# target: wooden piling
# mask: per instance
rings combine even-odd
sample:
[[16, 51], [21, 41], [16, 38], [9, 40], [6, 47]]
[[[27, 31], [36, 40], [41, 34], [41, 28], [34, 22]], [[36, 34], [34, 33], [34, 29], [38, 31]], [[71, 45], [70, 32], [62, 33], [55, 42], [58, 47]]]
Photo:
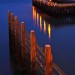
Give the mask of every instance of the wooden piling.
[[11, 22], [11, 14], [9, 10], [8, 11], [8, 22], [9, 26]]
[[19, 44], [20, 41], [19, 36], [19, 23], [18, 18], [19, 17], [15, 16], [15, 27], [14, 31], [15, 37], [15, 58], [18, 66], [18, 64], [19, 64], [21, 60], [20, 59], [20, 54], [19, 47], [20, 49]]
[[36, 40], [34, 30], [31, 30], [30, 35], [30, 39], [31, 51], [30, 50], [31, 58], [31, 67], [32, 75], [35, 75], [36, 67]]
[[50, 45], [45, 45], [45, 61], [46, 65], [45, 70], [46, 68], [45, 73], [45, 75], [52, 75], [52, 65], [53, 61], [51, 49]]
[[14, 15], [15, 14], [11, 13], [11, 29], [13, 33], [14, 31], [15, 27], [15, 23], [14, 25], [15, 21], [14, 19]]
[[13, 49], [15, 52], [15, 18], [13, 13], [11, 13], [11, 33], [12, 41], [14, 49]]
[[12, 50], [15, 51], [15, 34], [14, 29], [15, 31], [15, 24], [14, 26], [15, 20], [14, 19], [14, 15], [15, 14], [11, 13], [11, 23], [10, 27], [11, 27], [10, 29], [11, 33], [11, 38], [12, 46], [13, 46]]
[[18, 18], [19, 17], [15, 16], [15, 35], [16, 39], [18, 39], [19, 33], [19, 25]]
[[9, 40], [11, 40], [11, 37], [10, 39], [11, 35], [11, 14], [9, 10], [8, 11], [8, 23], [9, 35]]
[[21, 31], [22, 43], [22, 63], [24, 66], [25, 62], [26, 58], [25, 60], [26, 57], [26, 44], [25, 46], [26, 40], [26, 31], [25, 27], [24, 22], [21, 22]]

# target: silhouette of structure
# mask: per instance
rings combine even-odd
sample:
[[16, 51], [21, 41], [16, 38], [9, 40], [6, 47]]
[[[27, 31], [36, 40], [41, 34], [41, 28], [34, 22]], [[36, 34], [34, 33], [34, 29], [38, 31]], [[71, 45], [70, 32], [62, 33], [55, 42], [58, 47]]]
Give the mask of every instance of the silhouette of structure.
[[75, 3], [59, 3], [50, 1], [38, 0], [32, 0], [33, 5], [40, 9], [41, 10], [49, 15], [56, 16], [70, 16], [75, 15], [74, 13], [75, 11]]

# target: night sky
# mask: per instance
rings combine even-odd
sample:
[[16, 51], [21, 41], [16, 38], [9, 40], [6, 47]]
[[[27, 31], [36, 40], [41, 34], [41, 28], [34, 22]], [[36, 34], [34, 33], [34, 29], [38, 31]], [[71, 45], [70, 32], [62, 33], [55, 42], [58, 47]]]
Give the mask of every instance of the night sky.
[[2, 2], [31, 2], [33, 0], [0, 0]]

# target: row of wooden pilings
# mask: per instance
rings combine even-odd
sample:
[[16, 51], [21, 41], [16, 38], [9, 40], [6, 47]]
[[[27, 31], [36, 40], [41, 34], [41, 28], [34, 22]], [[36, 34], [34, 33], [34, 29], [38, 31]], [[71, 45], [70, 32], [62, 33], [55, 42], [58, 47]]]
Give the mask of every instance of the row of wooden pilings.
[[[28, 70], [31, 70], [30, 73], [31, 71], [30, 75], [53, 75], [53, 72], [52, 68], [53, 64], [52, 66], [53, 62], [53, 60], [52, 55], [51, 48], [49, 44], [45, 45], [45, 49], [44, 50], [46, 51], [42, 51], [40, 46], [37, 44], [34, 30], [31, 30], [30, 35], [30, 37], [27, 33], [26, 30], [24, 23], [25, 22], [21, 22], [21, 26], [18, 20], [18, 17], [14, 16], [14, 15], [12, 12], [11, 14], [9, 10], [8, 12], [8, 20], [9, 30], [10, 36], [9, 34], [10, 38], [11, 42], [12, 40], [14, 47], [13, 45], [13, 50], [17, 52], [17, 56], [15, 56], [15, 58], [20, 56], [21, 60], [22, 66], [29, 66], [29, 64], [25, 64], [26, 60], [28, 63], [30, 60], [30, 67], [27, 68], [31, 68]], [[38, 66], [36, 65], [37, 63], [41, 66], [39, 67], [43, 67], [43, 72], [44, 70], [43, 74], [38, 71], [38, 70], [41, 68], [37, 69]], [[39, 62], [43, 59], [44, 59], [44, 63], [43, 64]], [[25, 53], [29, 53], [29, 57], [30, 56], [28, 59], [28, 55]], [[39, 57], [40, 59], [40, 61], [36, 61], [38, 60]], [[42, 55], [44, 55], [44, 58], [42, 58]], [[29, 44], [30, 45], [27, 45], [27, 41]], [[18, 58], [17, 60], [19, 62], [20, 62]], [[28, 39], [27, 36], [27, 34], [28, 35]], [[19, 51], [19, 56], [18, 54]], [[29, 49], [29, 51], [27, 50]], [[40, 54], [39, 52], [40, 50]], [[38, 58], [37, 56], [38, 54]], [[27, 48], [28, 46], [28, 49]]]

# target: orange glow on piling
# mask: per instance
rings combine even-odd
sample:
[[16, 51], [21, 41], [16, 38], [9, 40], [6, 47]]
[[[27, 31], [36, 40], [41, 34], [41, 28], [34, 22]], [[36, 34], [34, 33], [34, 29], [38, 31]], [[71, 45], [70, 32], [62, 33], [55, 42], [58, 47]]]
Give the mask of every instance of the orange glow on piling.
[[33, 5], [32, 9], [33, 17], [33, 21], [35, 18], [35, 7]]
[[42, 17], [40, 15], [40, 30], [42, 30]]
[[39, 14], [37, 12], [36, 16], [37, 15], [36, 19], [37, 17], [37, 24], [38, 26], [39, 18]]
[[44, 21], [44, 33], [46, 33], [46, 21]]
[[33, 17], [33, 25], [36, 25], [36, 15], [37, 17], [36, 13], [36, 9], [33, 5], [32, 9]]
[[34, 10], [34, 18], [36, 22], [36, 10]]
[[48, 25], [48, 36], [50, 39], [51, 32], [51, 28], [49, 23]]
[[45, 61], [46, 67], [45, 75], [53, 75], [52, 72], [52, 67], [53, 59], [51, 49], [50, 45], [45, 45], [45, 57], [46, 63]]

